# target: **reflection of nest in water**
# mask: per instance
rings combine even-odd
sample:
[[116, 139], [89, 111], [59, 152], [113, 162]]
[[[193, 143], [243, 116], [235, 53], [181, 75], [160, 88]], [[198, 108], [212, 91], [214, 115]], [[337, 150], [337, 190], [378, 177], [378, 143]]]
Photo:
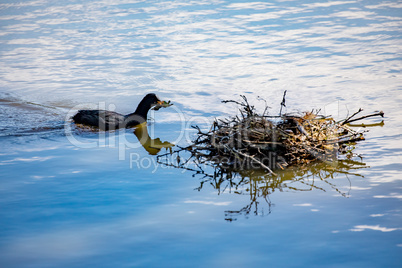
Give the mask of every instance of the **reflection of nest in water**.
[[[240, 115], [224, 120], [219, 119], [215, 121], [208, 132], [204, 132], [197, 126], [193, 127], [198, 130], [197, 136], [191, 145], [166, 154], [158, 156], [158, 162], [165, 165], [192, 171], [203, 176], [199, 191], [207, 181], [218, 191], [229, 188], [235, 193], [250, 194], [251, 204], [238, 211], [227, 212], [227, 218], [230, 213], [239, 214], [249, 214], [253, 205], [254, 211], [258, 215], [258, 206], [257, 197], [263, 197], [269, 205], [268, 195], [276, 189], [287, 188], [291, 190], [311, 190], [315, 188], [323, 190], [314, 183], [315, 177], [328, 184], [343, 195], [335, 186], [328, 182], [327, 178], [333, 178], [335, 172], [348, 174], [350, 169], [360, 168], [365, 165], [352, 160], [355, 141], [364, 140], [363, 132], [354, 130], [349, 127], [348, 123], [372, 116], [383, 116], [383, 111], [357, 118], [356, 116], [362, 109], [347, 118], [338, 122], [331, 118], [321, 115], [317, 112], [311, 112], [300, 115], [286, 115], [270, 116], [266, 115], [267, 107], [262, 115], [257, 113], [254, 107], [249, 104], [245, 96], [242, 102], [232, 101], [223, 101], [237, 103], [240, 107]], [[307, 187], [306, 189], [290, 186], [296, 182]], [[345, 156], [345, 160], [337, 160], [341, 155]], [[285, 106], [285, 93], [281, 106]]]
[[[158, 156], [158, 163], [189, 171], [193, 173], [193, 177], [199, 177], [200, 185], [195, 189], [199, 191], [209, 186], [216, 190], [218, 194], [229, 193], [244, 196], [249, 196], [249, 200], [247, 205], [238, 210], [229, 210], [225, 211], [225, 220], [230, 221], [236, 220], [238, 216], [243, 215], [247, 218], [250, 214], [263, 216], [271, 213], [272, 204], [268, 196], [276, 191], [305, 191], [320, 190], [326, 192], [328, 188], [332, 189], [344, 197], [348, 197], [351, 184], [348, 176], [353, 176], [364, 177], [356, 171], [367, 167], [365, 163], [348, 159], [340, 160], [332, 163], [324, 162], [316, 162], [300, 167], [289, 167], [285, 170], [279, 170], [275, 175], [268, 173], [264, 169], [246, 170], [235, 170], [231, 168], [225, 168], [221, 164], [208, 161], [201, 162], [201, 158], [184, 148], [171, 153], [164, 154]], [[347, 185], [337, 185], [337, 178], [340, 174], [348, 179]]]
[[[285, 172], [281, 171], [276, 177], [263, 172], [239, 173], [240, 177], [231, 175], [230, 179], [222, 180], [222, 176], [218, 181], [214, 178], [206, 179], [214, 186], [211, 181], [218, 183], [216, 189], [225, 189], [229, 188], [233, 193], [241, 195], [250, 195], [250, 203], [239, 210], [225, 211], [225, 219], [229, 221], [235, 220], [237, 216], [242, 215], [247, 216], [251, 213], [255, 215], [263, 215], [271, 213], [272, 204], [268, 196], [277, 190], [281, 192], [288, 191], [305, 191], [320, 190], [325, 192], [328, 187], [334, 190], [346, 198], [349, 194], [350, 186], [350, 180], [348, 187], [343, 190], [332, 181], [338, 174], [342, 174], [363, 177], [361, 175], [352, 171], [366, 167], [364, 163], [350, 160], [342, 160], [337, 163], [337, 166], [333, 166], [323, 163], [315, 163], [301, 169], [295, 168], [288, 168]], [[201, 183], [200, 188], [206, 182], [205, 179]]]

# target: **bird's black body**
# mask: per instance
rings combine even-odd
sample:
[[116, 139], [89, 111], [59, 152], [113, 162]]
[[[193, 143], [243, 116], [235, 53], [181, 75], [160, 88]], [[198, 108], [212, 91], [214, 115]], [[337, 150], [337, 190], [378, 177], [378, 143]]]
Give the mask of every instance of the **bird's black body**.
[[82, 124], [97, 127], [103, 130], [112, 130], [122, 128], [126, 128], [133, 127], [142, 123], [146, 122], [148, 110], [156, 106], [161, 102], [155, 94], [151, 93], [147, 94], [139, 104], [135, 112], [127, 115], [123, 115], [115, 112], [103, 110], [79, 110], [77, 114], [71, 119], [77, 124]]

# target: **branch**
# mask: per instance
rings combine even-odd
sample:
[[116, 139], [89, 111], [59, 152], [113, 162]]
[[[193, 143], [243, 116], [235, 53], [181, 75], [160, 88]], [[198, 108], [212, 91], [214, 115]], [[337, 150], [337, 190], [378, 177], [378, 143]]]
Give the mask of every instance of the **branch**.
[[285, 99], [287, 90], [284, 91], [284, 92], [282, 101], [280, 105], [281, 105], [279, 116], [281, 116], [282, 112], [282, 108], [285, 107], [286, 107], [285, 101], [287, 100]]
[[349, 123], [349, 120], [359, 113], [363, 111], [362, 107], [361, 109], [360, 107], [359, 110], [344, 120], [342, 124], [340, 125], [343, 125], [347, 123], [348, 121]]
[[277, 174], [275, 173], [267, 166], [260, 161], [253, 157], [249, 155], [243, 153], [239, 151], [234, 148], [231, 148], [233, 151], [243, 156], [244, 157], [246, 157], [261, 165], [261, 167], [262, 167], [271, 173], [272, 175], [277, 176]]
[[381, 111], [379, 112], [378, 112], [364, 116], [354, 119], [350, 120], [349, 118], [349, 120], [345, 120], [342, 124], [342, 125], [348, 123], [357, 121], [361, 120], [365, 118], [371, 117], [378, 116], [384, 117], [384, 113], [385, 112]]

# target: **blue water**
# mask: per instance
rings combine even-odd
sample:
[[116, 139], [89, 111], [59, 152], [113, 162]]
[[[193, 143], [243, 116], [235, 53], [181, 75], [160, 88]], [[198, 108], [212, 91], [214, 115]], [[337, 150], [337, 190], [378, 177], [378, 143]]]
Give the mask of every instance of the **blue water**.
[[[402, 267], [402, 166], [401, 125], [402, 1], [272, 1], [268, 2], [226, 1], [0, 1], [0, 267], [323, 267]], [[246, 175], [233, 181], [203, 178], [202, 174], [165, 166], [157, 162], [156, 151], [142, 146], [132, 129], [109, 133], [96, 133], [75, 128], [69, 117], [81, 108], [102, 108], [130, 114], [146, 93], [155, 92], [164, 100], [171, 100], [175, 105], [149, 114], [149, 138], [184, 146], [189, 144], [195, 133], [190, 125], [199, 125], [207, 130], [214, 118], [235, 115], [238, 107], [220, 102], [227, 99], [237, 99], [244, 93], [259, 110], [266, 104], [256, 96], [264, 98], [271, 114], [278, 114], [283, 90], [288, 90], [285, 113], [317, 109], [336, 118], [342, 118], [362, 107], [367, 113], [383, 109], [386, 118], [367, 119], [365, 123], [378, 123], [384, 120], [384, 125], [370, 127], [365, 140], [356, 145], [361, 169], [342, 170], [337, 167], [331, 178], [321, 179], [330, 173], [325, 165], [281, 173], [282, 179], [274, 181]], [[158, 154], [170, 152], [163, 147]], [[272, 187], [264, 194], [267, 183]]]

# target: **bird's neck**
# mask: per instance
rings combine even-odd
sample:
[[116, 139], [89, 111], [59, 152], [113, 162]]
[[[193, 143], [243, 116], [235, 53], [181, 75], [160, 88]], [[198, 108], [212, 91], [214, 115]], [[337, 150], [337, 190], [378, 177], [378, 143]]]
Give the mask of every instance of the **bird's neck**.
[[129, 113], [131, 114], [126, 115], [126, 118], [136, 117], [137, 119], [139, 118], [143, 118], [145, 121], [147, 118], [147, 114], [149, 110], [150, 109], [146, 110], [138, 110], [138, 109], [133, 113]]
[[148, 112], [150, 109], [151, 108], [149, 104], [141, 102], [138, 106], [135, 112], [127, 115], [125, 116], [126, 126], [128, 127], [137, 125], [141, 123], [146, 122]]
[[133, 113], [135, 114], [145, 118], [145, 119], [147, 118], [147, 114], [151, 107], [151, 105], [148, 100], [144, 99], [139, 103], [139, 104], [135, 112]]

